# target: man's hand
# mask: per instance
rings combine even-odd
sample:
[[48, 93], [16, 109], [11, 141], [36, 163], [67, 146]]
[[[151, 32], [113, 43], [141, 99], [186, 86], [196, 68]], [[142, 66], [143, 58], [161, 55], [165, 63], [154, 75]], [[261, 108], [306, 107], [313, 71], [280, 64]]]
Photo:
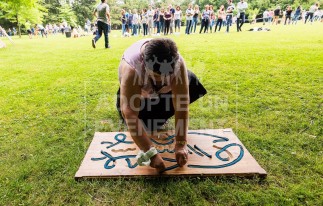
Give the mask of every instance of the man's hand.
[[175, 147], [175, 154], [176, 160], [179, 166], [181, 167], [185, 165], [187, 163], [188, 159], [188, 152], [186, 148], [186, 145], [178, 144], [176, 144]]

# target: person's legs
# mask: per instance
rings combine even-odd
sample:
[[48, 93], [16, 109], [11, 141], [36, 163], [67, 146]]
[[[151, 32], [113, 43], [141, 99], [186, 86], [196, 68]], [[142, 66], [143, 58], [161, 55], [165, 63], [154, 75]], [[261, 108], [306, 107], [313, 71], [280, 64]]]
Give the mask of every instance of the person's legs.
[[206, 19], [205, 24], [204, 32], [205, 34], [207, 30], [208, 32], [209, 23], [210, 23], [209, 19]]
[[241, 16], [237, 17], [237, 23], [236, 21], [237, 28], [237, 32], [241, 31], [240, 30], [239, 28], [241, 27], [239, 27], [240, 21], [240, 17]]
[[310, 13], [309, 17], [310, 15], [310, 20], [312, 24], [313, 22], [314, 13]]
[[108, 24], [106, 24], [102, 22], [103, 31], [105, 39], [105, 48], [110, 48], [109, 43], [108, 35], [109, 27], [108, 29]]
[[201, 22], [200, 33], [199, 31], [200, 35], [202, 31], [205, 24], [205, 20], [203, 18]]
[[160, 32], [160, 24], [159, 26], [160, 22], [158, 20], [156, 23], [157, 34], [161, 33]]
[[187, 33], [188, 34], [192, 33], [191, 32], [192, 22], [192, 20], [189, 20], [188, 28]]
[[186, 25], [185, 34], [189, 34], [189, 20], [186, 20]]
[[241, 28], [245, 21], [245, 13], [240, 13], [240, 17], [241, 23], [239, 26], [239, 30], [242, 31]]
[[97, 33], [94, 39], [95, 43], [96, 42], [101, 38], [103, 30], [102, 23], [103, 22], [98, 21], [97, 26]]
[[122, 36], [124, 36], [125, 30], [125, 24], [122, 23]]
[[218, 32], [219, 31], [220, 31], [223, 23], [223, 19], [220, 19], [219, 28]]
[[149, 25], [147, 24], [145, 24], [145, 35], [146, 35], [150, 34], [148, 32], [149, 29]]
[[181, 24], [181, 20], [179, 18], [178, 23], [178, 32], [180, 33]]
[[226, 32], [229, 32], [229, 28], [232, 20], [232, 15], [227, 15], [226, 18], [227, 29]]
[[165, 21], [160, 21], [159, 25], [160, 33], [164, 33], [164, 27]]
[[217, 19], [214, 32], [216, 32], [217, 28], [220, 23], [220, 19]]
[[170, 24], [170, 20], [166, 20], [165, 23], [165, 28], [164, 35], [168, 35], [169, 31]]
[[209, 20], [209, 28], [211, 34], [212, 32], [213, 23], [212, 20]]

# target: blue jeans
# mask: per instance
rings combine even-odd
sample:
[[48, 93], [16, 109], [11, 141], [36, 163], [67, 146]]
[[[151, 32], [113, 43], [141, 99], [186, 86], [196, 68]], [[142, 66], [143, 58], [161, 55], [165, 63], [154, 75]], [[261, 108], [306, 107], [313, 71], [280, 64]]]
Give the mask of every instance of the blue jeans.
[[194, 34], [196, 31], [196, 27], [198, 22], [198, 18], [197, 17], [195, 18], [193, 17], [192, 25], [191, 30], [191, 34], [194, 26]]
[[122, 34], [123, 36], [126, 31], [126, 24], [124, 23], [122, 23]]
[[160, 21], [159, 24], [159, 33], [164, 33], [164, 21]]
[[300, 16], [301, 15], [294, 15], [292, 22], [292, 25], [295, 21], [295, 25], [296, 24]]
[[132, 35], [137, 35], [137, 27], [138, 25], [137, 24], [133, 24], [132, 27]]
[[159, 27], [160, 22], [159, 21], [155, 21], [157, 22], [154, 22], [154, 28], [157, 28], [157, 33], [160, 33], [160, 25]]
[[310, 19], [310, 21], [313, 22], [313, 17], [314, 13], [310, 13], [309, 11], [305, 18], [305, 25], [308, 19], [309, 17]]
[[108, 24], [107, 24], [103, 22], [99, 21], [97, 22], [97, 26], [98, 28], [97, 33], [94, 39], [96, 43], [99, 40], [102, 35], [102, 31], [104, 33], [105, 41], [105, 48], [108, 48], [109, 46], [108, 33], [109, 27], [108, 29]]
[[226, 18], [227, 30], [225, 31], [229, 32], [229, 28], [232, 23], [232, 15], [227, 15]]
[[245, 13], [243, 12], [241, 13], [240, 14], [238, 19], [237, 17], [237, 31], [239, 31], [240, 30], [241, 32], [241, 28], [245, 21]]
[[176, 28], [180, 29], [180, 19], [176, 19], [175, 22], [175, 30]]
[[192, 24], [192, 20], [187, 20], [186, 23], [186, 29], [185, 33], [188, 34], [190, 34]]
[[223, 20], [218, 18], [216, 24], [215, 29], [215, 33], [216, 31], [218, 26], [219, 26], [219, 30], [218, 31], [222, 30], [221, 29], [221, 25], [222, 27]]
[[209, 19], [202, 19], [201, 24], [200, 32], [198, 33], [201, 33], [204, 27], [204, 34], [208, 29], [209, 23]]
[[148, 35], [148, 24], [147, 23], [143, 23], [143, 35], [145, 35], [143, 36]]

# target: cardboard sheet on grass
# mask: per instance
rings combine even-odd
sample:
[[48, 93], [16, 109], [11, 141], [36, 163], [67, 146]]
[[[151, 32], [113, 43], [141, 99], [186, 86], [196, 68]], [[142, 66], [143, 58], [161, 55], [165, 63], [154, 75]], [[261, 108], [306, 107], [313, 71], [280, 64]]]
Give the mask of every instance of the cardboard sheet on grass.
[[189, 130], [187, 138], [187, 148], [189, 152], [188, 163], [183, 167], [178, 167], [175, 158], [174, 148], [175, 138], [169, 130], [167, 138], [162, 139], [154, 138], [152, 140], [154, 145], [164, 159], [167, 169], [161, 175], [157, 173], [155, 169], [148, 166], [138, 166], [135, 158], [139, 151], [128, 132], [106, 132], [104, 133], [96, 132], [93, 140], [78, 171], [75, 176], [76, 179], [83, 178], [105, 178], [126, 177], [149, 176], [215, 176], [226, 175], [249, 176], [259, 175], [263, 177], [266, 176], [266, 172], [251, 155], [231, 129], [212, 129], [208, 130]]

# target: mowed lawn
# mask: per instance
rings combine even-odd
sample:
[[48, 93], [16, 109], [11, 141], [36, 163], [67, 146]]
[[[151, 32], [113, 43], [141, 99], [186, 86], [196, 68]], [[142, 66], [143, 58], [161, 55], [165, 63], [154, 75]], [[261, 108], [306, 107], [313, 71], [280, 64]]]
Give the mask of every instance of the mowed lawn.
[[[6, 49], [0, 49], [0, 205], [192, 205], [323, 205], [323, 139], [322, 135], [323, 83], [323, 24], [304, 25], [300, 23], [296, 26], [271, 26], [272, 32], [247, 32], [237, 33], [232, 26], [230, 34], [221, 33], [169, 36], [174, 39], [189, 69], [196, 73], [208, 91], [208, 95], [190, 106], [190, 129], [201, 129], [232, 128], [242, 142], [268, 174], [266, 179], [248, 179], [231, 177], [215, 178], [197, 178], [119, 179], [99, 181], [75, 181], [74, 176], [96, 131], [119, 131], [118, 114], [115, 109], [115, 94], [118, 88], [118, 65], [123, 52], [128, 46], [143, 37], [121, 38], [120, 31], [112, 31], [110, 39], [112, 48], [108, 50], [104, 49], [103, 38], [97, 43], [97, 49], [91, 48], [91, 36], [74, 39], [68, 39], [61, 35], [29, 40], [25, 35], [20, 39], [14, 37], [14, 46], [5, 38], [1, 39], [8, 44]], [[244, 30], [252, 26], [245, 24]]]

